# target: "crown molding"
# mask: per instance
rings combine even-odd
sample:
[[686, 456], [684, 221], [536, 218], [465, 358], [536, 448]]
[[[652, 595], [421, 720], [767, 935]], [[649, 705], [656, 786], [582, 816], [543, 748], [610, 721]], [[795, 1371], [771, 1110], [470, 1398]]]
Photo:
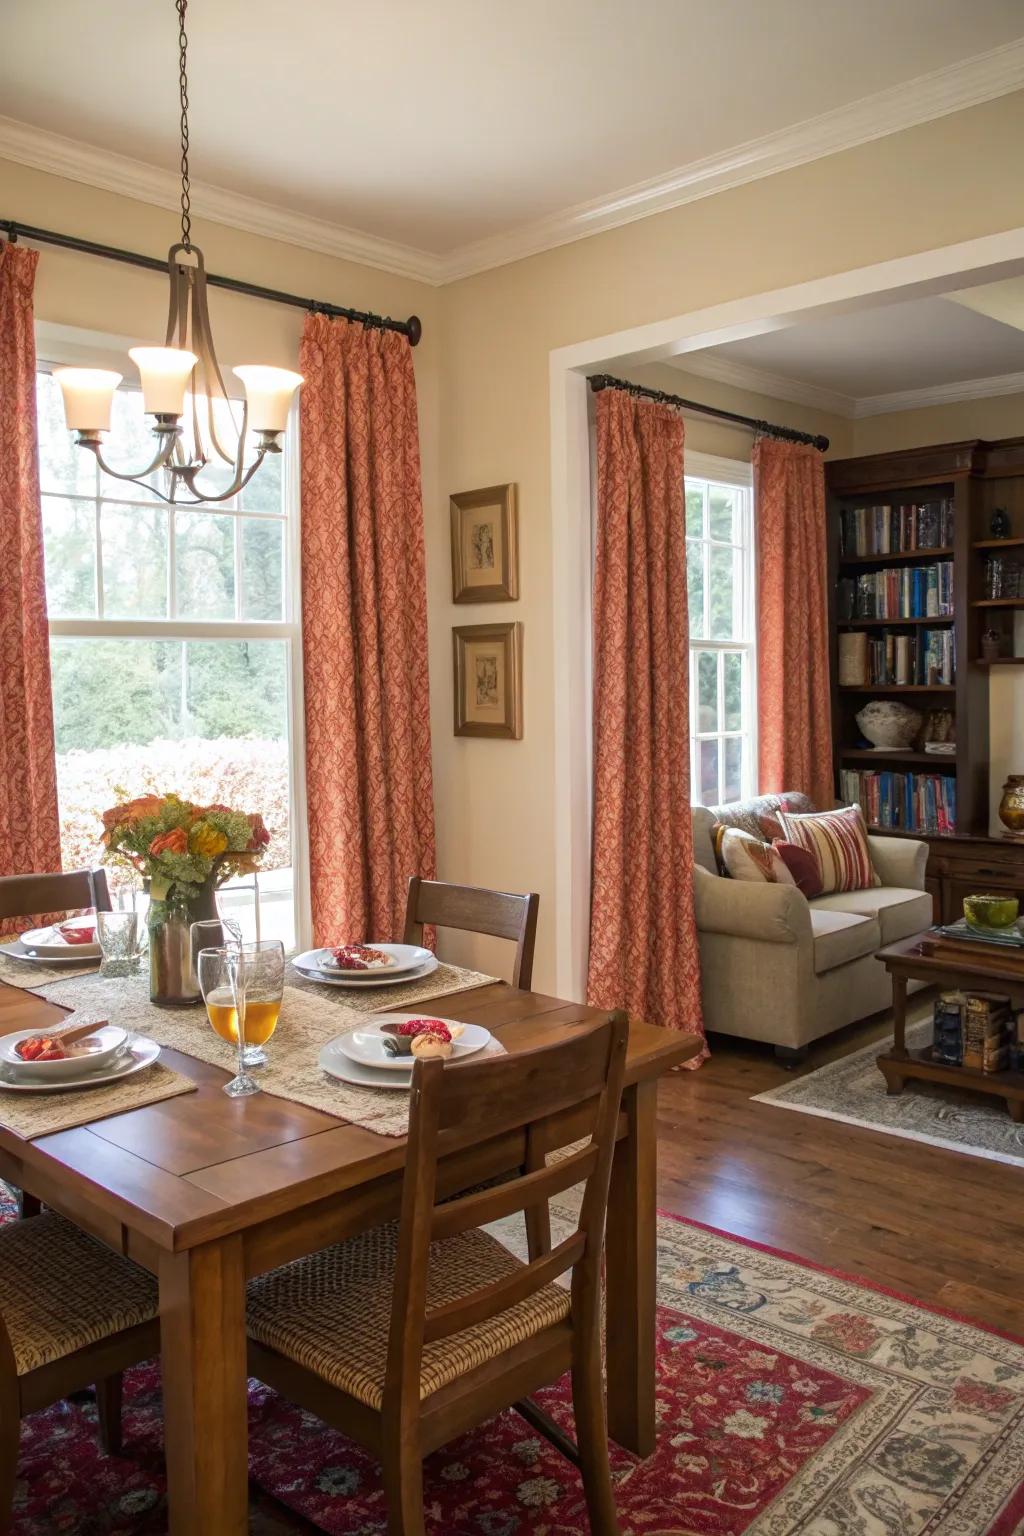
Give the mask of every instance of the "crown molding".
[[[441, 254], [407, 246], [200, 182], [192, 183], [192, 211], [214, 222], [436, 286], [464, 278], [568, 244], [916, 126], [1024, 88], [1024, 38], [923, 75], [799, 123], [496, 236]], [[179, 189], [176, 174], [0, 116], [0, 158], [169, 209], [178, 209]]]
[[849, 395], [751, 366], [707, 352], [679, 355], [667, 360], [670, 365], [684, 372], [709, 378], [725, 384], [776, 399], [782, 399], [851, 419], [856, 413], [857, 401]]
[[[192, 215], [311, 251], [436, 285], [443, 281], [442, 259], [435, 254], [399, 244], [308, 215], [301, 214], [209, 184], [191, 182]], [[45, 172], [177, 212], [180, 205], [180, 177], [176, 174], [127, 157], [32, 127], [31, 125], [0, 116], [0, 157]]]
[[1024, 371], [951, 383], [856, 399], [852, 415], [857, 419], [879, 415], [957, 403], [965, 401], [1024, 393]]

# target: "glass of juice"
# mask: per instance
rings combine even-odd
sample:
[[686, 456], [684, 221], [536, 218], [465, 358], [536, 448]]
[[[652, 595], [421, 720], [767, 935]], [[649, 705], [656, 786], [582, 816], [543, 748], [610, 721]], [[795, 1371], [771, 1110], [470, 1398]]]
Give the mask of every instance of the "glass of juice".
[[275, 1030], [281, 1009], [284, 977], [284, 946], [280, 940], [267, 941], [201, 950], [198, 956], [198, 976], [211, 1026], [221, 1038], [238, 1049], [238, 1075], [224, 1089], [232, 1096], [240, 1096], [260, 1091], [259, 1085], [250, 1075], [251, 1069], [266, 1064], [265, 1045]]

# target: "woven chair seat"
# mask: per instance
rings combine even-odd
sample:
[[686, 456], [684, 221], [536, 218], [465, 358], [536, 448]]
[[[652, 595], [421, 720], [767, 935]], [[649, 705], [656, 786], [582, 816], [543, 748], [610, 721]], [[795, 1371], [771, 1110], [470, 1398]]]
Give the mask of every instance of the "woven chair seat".
[[[251, 1338], [319, 1375], [322, 1379], [375, 1410], [382, 1406], [398, 1233], [397, 1224], [387, 1225], [256, 1278], [248, 1289], [248, 1322]], [[420, 1386], [421, 1399], [569, 1316], [570, 1298], [566, 1288], [551, 1283], [494, 1318], [424, 1347]], [[521, 1263], [485, 1231], [472, 1230], [431, 1245], [427, 1300], [429, 1309], [461, 1298], [522, 1268]]]
[[0, 1226], [0, 1314], [10, 1337], [19, 1376], [156, 1317], [158, 1310], [157, 1285], [145, 1272], [54, 1213], [45, 1214]]

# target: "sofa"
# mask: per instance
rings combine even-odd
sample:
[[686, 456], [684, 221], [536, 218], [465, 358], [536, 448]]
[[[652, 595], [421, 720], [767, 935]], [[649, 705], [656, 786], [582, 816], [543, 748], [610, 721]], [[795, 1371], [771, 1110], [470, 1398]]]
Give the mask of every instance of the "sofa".
[[932, 899], [924, 890], [927, 844], [909, 838], [869, 835], [871, 855], [881, 886], [808, 900], [794, 885], [735, 880], [719, 873], [711, 834], [717, 820], [748, 830], [758, 828], [767, 841], [779, 806], [796, 811], [811, 808], [803, 795], [767, 796], [711, 808], [693, 806], [695, 911], [700, 950], [704, 1025], [707, 1030], [770, 1042], [780, 1060], [792, 1065], [802, 1059], [811, 1041], [892, 1005], [891, 978], [874, 956], [880, 948], [932, 925]]

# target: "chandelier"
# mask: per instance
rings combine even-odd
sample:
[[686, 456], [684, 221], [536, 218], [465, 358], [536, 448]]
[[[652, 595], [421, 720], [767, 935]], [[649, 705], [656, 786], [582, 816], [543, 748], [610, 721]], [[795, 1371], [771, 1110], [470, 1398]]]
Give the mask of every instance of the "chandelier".
[[[67, 425], [78, 445], [92, 452], [105, 474], [143, 486], [169, 502], [190, 505], [228, 500], [253, 478], [268, 453], [280, 453], [292, 396], [303, 378], [293, 371], [262, 365], [242, 365], [232, 370], [245, 387], [245, 401], [238, 416], [238, 402], [229, 398], [216, 356], [208, 310], [204, 257], [191, 240], [186, 12], [188, 0], [175, 0], [179, 26], [179, 58], [181, 154], [181, 241], [171, 247], [168, 258], [170, 293], [165, 346], [133, 347], [128, 354], [140, 372], [144, 411], [154, 419], [155, 448], [149, 463], [133, 472], [118, 470], [104, 460], [102, 434], [110, 430], [113, 397], [123, 375], [109, 370], [72, 367], [55, 370], [62, 394]], [[198, 483], [213, 456], [232, 468], [228, 488]], [[256, 436], [255, 457], [246, 465], [245, 456], [250, 433]], [[162, 469], [167, 492], [155, 486], [149, 478]], [[190, 440], [186, 447], [183, 418], [189, 420]]]

